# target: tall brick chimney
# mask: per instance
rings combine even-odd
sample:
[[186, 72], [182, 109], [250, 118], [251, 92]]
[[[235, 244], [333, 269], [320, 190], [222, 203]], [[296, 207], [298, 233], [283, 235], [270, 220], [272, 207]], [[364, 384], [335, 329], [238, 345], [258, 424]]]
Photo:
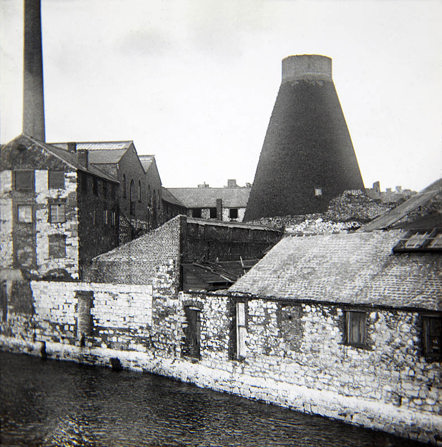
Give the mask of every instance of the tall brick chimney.
[[319, 55], [299, 55], [286, 57], [282, 62], [282, 81], [270, 120], [260, 156], [244, 219], [248, 221], [266, 217], [319, 213], [327, 210], [330, 200], [347, 190], [365, 190], [350, 136], [332, 78], [332, 62], [330, 58]]
[[23, 103], [23, 133], [33, 137], [41, 141], [45, 141], [44, 97], [43, 84], [42, 42], [41, 25], [41, 11], [40, 0], [24, 0], [24, 80]]

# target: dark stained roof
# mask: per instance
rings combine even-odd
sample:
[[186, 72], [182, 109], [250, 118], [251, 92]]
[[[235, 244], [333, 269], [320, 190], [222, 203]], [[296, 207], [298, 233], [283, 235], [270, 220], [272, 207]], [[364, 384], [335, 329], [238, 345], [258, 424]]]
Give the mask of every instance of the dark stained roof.
[[228, 288], [232, 284], [258, 262], [258, 259], [251, 260], [231, 261], [196, 263], [191, 263], [183, 264], [183, 287], [184, 291], [189, 291], [206, 290], [210, 291]]
[[184, 204], [179, 201], [167, 188], [163, 187], [162, 188], [162, 200], [172, 204], [175, 205], [185, 208]]
[[167, 188], [186, 208], [207, 208], [216, 207], [216, 200], [221, 198], [223, 207], [232, 208], [246, 208], [250, 192], [250, 188], [212, 188], [209, 187], [205, 188]]
[[341, 233], [337, 234], [303, 237], [285, 237], [257, 264], [230, 288], [229, 292], [249, 295], [254, 297], [273, 298], [281, 300], [308, 301], [355, 305], [380, 306], [434, 310], [442, 310], [442, 258], [438, 253], [393, 254], [392, 249], [404, 233], [400, 230], [376, 231], [370, 233], [358, 232], [350, 234]]
[[438, 226], [437, 222], [441, 219], [440, 214], [442, 211], [441, 209], [435, 211], [432, 216], [428, 212], [426, 216], [423, 210], [420, 216], [413, 217], [410, 219], [403, 219], [426, 207], [434, 200], [440, 199], [442, 194], [442, 182], [439, 180], [421, 192], [413, 196], [396, 207], [370, 222], [361, 229], [364, 231], [370, 231], [382, 229], [387, 229], [397, 223], [396, 226], [406, 228], [416, 228], [411, 223], [416, 220], [422, 220], [421, 225], [424, 224], [425, 217], [428, 221], [427, 228]]
[[97, 167], [90, 164], [86, 167], [79, 163], [78, 158], [78, 154], [74, 152], [70, 152], [66, 150], [48, 143], [42, 142], [32, 137], [25, 135], [20, 135], [20, 136], [3, 146], [2, 147], [2, 152], [6, 152], [13, 149], [16, 144], [21, 144], [28, 148], [32, 147], [33, 145], [42, 149], [48, 154], [51, 155], [65, 163], [74, 169], [91, 174], [96, 176], [113, 182], [118, 183], [117, 179]]

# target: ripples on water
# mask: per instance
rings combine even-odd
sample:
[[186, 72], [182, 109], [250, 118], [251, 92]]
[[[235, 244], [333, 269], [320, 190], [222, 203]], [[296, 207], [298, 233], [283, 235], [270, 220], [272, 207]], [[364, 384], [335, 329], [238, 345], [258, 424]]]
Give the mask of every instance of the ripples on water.
[[350, 446], [367, 447], [371, 446], [392, 447], [421, 445], [382, 433], [350, 426], [316, 416], [310, 416], [272, 406], [250, 401], [234, 396], [214, 392], [152, 375], [125, 371], [116, 372], [109, 369], [96, 368], [69, 363], [46, 361], [23, 355], [0, 353], [0, 445], [5, 446], [152, 446], [310, 446], [341, 447]]

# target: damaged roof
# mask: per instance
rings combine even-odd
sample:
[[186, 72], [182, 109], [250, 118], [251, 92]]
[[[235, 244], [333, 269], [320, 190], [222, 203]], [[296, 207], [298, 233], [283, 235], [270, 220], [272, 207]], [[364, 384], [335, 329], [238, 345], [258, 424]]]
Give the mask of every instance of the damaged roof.
[[90, 163], [86, 166], [81, 164], [78, 159], [78, 153], [69, 151], [54, 145], [40, 141], [34, 138], [24, 134], [22, 134], [7, 144], [2, 146], [2, 169], [7, 169], [8, 161], [7, 163], [8, 154], [12, 154], [14, 150], [21, 146], [25, 149], [31, 149], [34, 147], [44, 151], [46, 154], [51, 155], [65, 163], [73, 169], [88, 173], [93, 175], [113, 182], [118, 183], [117, 179]]
[[413, 253], [393, 254], [392, 249], [404, 233], [400, 230], [386, 231], [344, 233], [303, 237], [288, 236], [283, 239], [258, 263], [228, 290], [232, 293], [279, 300], [308, 301], [351, 305], [384, 306], [398, 308], [412, 308], [442, 311], [442, 259], [439, 253]]

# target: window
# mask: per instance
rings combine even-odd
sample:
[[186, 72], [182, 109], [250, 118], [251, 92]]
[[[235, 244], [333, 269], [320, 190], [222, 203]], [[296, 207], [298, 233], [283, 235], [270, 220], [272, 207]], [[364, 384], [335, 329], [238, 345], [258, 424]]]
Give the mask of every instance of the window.
[[210, 208], [210, 218], [212, 218], [212, 219], [217, 217], [217, 208]]
[[105, 225], [108, 225], [109, 221], [108, 219], [109, 213], [109, 211], [108, 210], [104, 210], [103, 215], [103, 220]]
[[51, 189], [63, 189], [65, 186], [65, 182], [64, 171], [53, 171], [49, 170], [48, 175], [48, 188]]
[[87, 193], [88, 189], [88, 177], [86, 174], [82, 173], [81, 174], [80, 180], [81, 182], [81, 189], [82, 193]]
[[234, 208], [230, 208], [229, 211], [229, 218], [232, 219], [237, 219], [238, 217], [238, 209]]
[[315, 187], [314, 189], [314, 193], [315, 197], [321, 197], [322, 195], [322, 188], [318, 187]]
[[96, 195], [98, 195], [98, 179], [95, 177], [93, 177], [93, 193]]
[[136, 207], [135, 196], [135, 185], [134, 180], [131, 180], [130, 185], [130, 192], [129, 190], [130, 198], [130, 214], [131, 216], [135, 216]]
[[49, 235], [49, 256], [53, 258], [62, 258], [66, 257], [66, 235], [55, 234], [53, 235]]
[[236, 305], [236, 355], [237, 359], [243, 359], [246, 355], [246, 346], [245, 342], [247, 333], [246, 322], [246, 317], [245, 302], [237, 302]]
[[358, 347], [366, 347], [366, 324], [367, 316], [366, 312], [346, 311], [345, 314], [345, 344]]
[[122, 183], [123, 193], [123, 198], [126, 198], [127, 196], [127, 191], [126, 178], [125, 174], [123, 174], [122, 181], [123, 185]]
[[33, 221], [33, 213], [32, 206], [30, 205], [18, 205], [17, 208], [17, 218], [18, 222], [23, 223], [32, 223]]
[[111, 213], [111, 224], [114, 228], [116, 225], [116, 213], [117, 212], [113, 211]]
[[442, 353], [441, 349], [442, 341], [442, 318], [438, 316], [423, 316], [423, 328], [422, 341], [423, 353], [427, 360], [432, 361], [442, 361]]
[[63, 203], [53, 203], [49, 205], [49, 222], [54, 223], [64, 223], [66, 220], [66, 215], [65, 204]]
[[108, 185], [106, 181], [103, 181], [103, 185], [102, 183], [103, 189], [103, 195], [104, 199], [107, 199], [108, 191]]
[[201, 218], [202, 214], [202, 209], [200, 208], [193, 208], [192, 211], [192, 217], [197, 218]]
[[33, 192], [35, 188], [34, 171], [30, 170], [23, 170], [19, 171], [14, 171], [14, 186], [15, 190], [19, 191], [28, 192]]
[[139, 179], [138, 184], [138, 200], [140, 203], [142, 199], [141, 196], [142, 198], [141, 186], [141, 182]]
[[408, 252], [423, 251], [442, 251], [442, 234], [437, 228], [433, 228], [435, 229], [424, 231], [426, 230], [418, 231], [410, 231], [402, 238], [399, 241], [393, 249], [394, 253]]
[[114, 200], [116, 199], [116, 186], [115, 184], [111, 184], [111, 199]]

